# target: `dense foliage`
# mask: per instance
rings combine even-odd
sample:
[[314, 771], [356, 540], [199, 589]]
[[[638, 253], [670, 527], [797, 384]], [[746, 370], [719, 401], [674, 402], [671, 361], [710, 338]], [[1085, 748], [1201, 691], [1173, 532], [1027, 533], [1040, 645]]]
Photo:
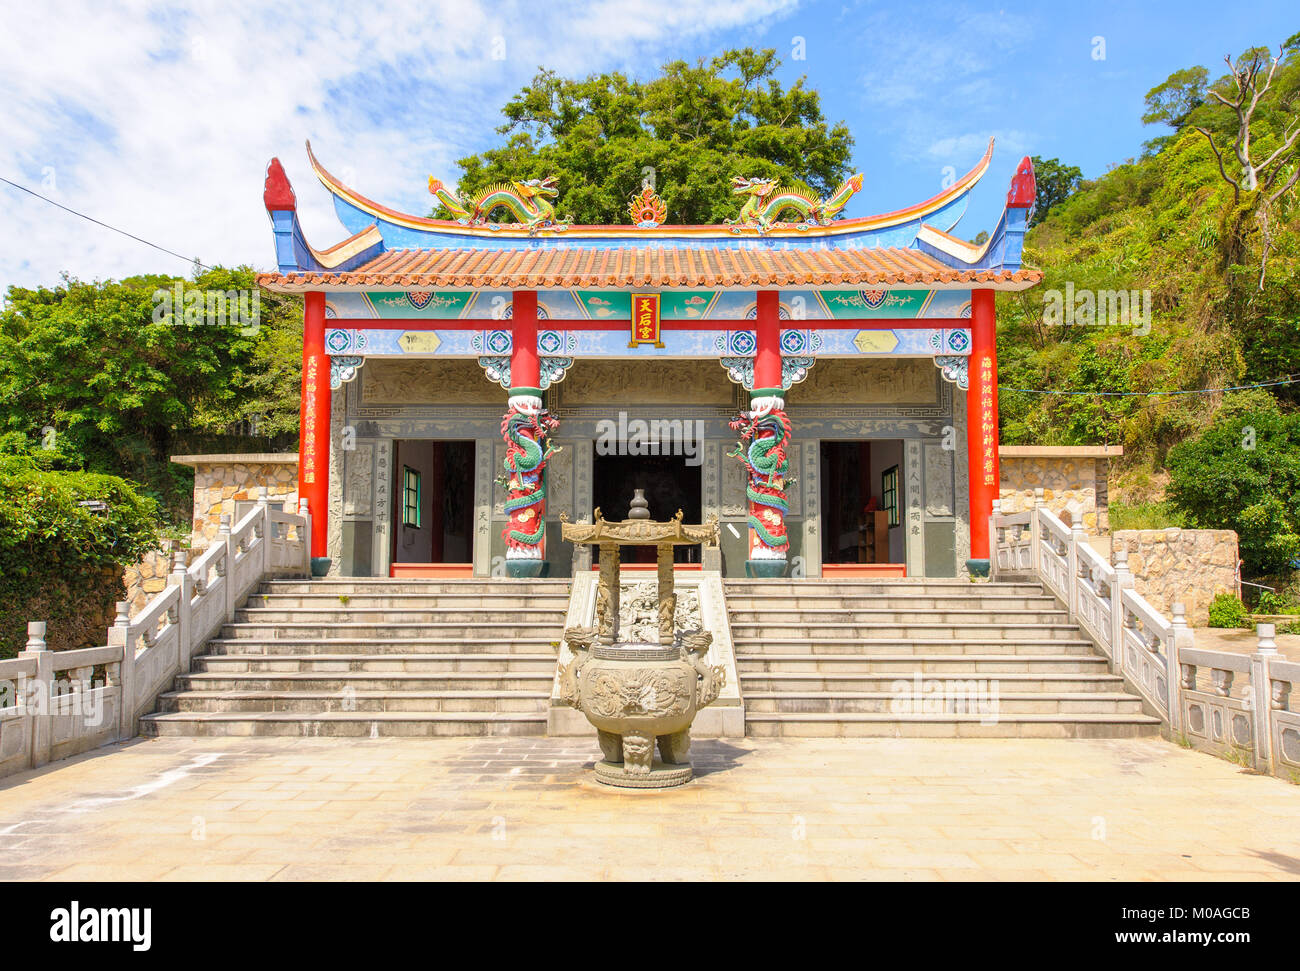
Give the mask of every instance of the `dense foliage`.
[[649, 178], [667, 205], [668, 222], [695, 224], [718, 223], [737, 216], [743, 202], [730, 192], [731, 177], [778, 177], [786, 186], [803, 183], [825, 197], [846, 177], [853, 141], [843, 121], [829, 126], [822, 113], [819, 93], [806, 88], [802, 78], [786, 89], [773, 77], [780, 63], [774, 51], [745, 48], [692, 64], [679, 60], [665, 64], [660, 75], [643, 83], [616, 72], [572, 80], [544, 69], [502, 109], [507, 121], [497, 131], [508, 138], [505, 144], [460, 160], [459, 192], [462, 199], [485, 186], [509, 180], [558, 177], [557, 214], [580, 223], [605, 224], [629, 223], [628, 200]]
[[0, 656], [11, 656], [21, 648], [27, 620], [46, 619], [51, 646], [79, 646], [86, 642], [103, 643], [103, 620], [121, 590], [121, 567], [136, 562], [143, 553], [157, 546], [157, 505], [119, 477], [92, 473], [51, 471], [30, 457], [0, 456]]
[[[1200, 433], [1222, 404], [1222, 394], [1147, 394], [1261, 383], [1300, 375], [1300, 207], [1294, 190], [1281, 197], [1270, 222], [1273, 239], [1264, 288], [1258, 288], [1262, 243], [1249, 214], [1259, 203], [1256, 192], [1234, 202], [1234, 192], [1221, 175], [1203, 127], [1226, 146], [1238, 129], [1235, 113], [1206, 94], [1211, 89], [1232, 93], [1228, 77], [1210, 83], [1205, 69], [1179, 71], [1148, 95], [1146, 121], [1171, 126], [1172, 132], [1149, 143], [1148, 155], [1118, 165], [1100, 178], [1083, 182], [1065, 201], [1057, 202], [1026, 237], [1026, 262], [1044, 269], [1042, 286], [1000, 299], [999, 367], [1002, 440], [1009, 444], [1122, 444], [1126, 449], [1119, 495], [1135, 502], [1158, 499], [1166, 478], [1165, 457], [1171, 445]], [[1264, 158], [1282, 146], [1286, 131], [1300, 122], [1300, 45], [1292, 38], [1253, 121], [1253, 153]], [[1084, 315], [1054, 323], [1046, 312], [1049, 293], [1067, 294], [1067, 286], [1075, 292], [1137, 291], [1139, 312], [1105, 327]], [[1287, 409], [1299, 401], [1300, 385], [1278, 385], [1272, 392]], [[1150, 294], [1150, 321], [1141, 315], [1143, 291]], [[1228, 525], [1206, 512], [1202, 525]], [[1036, 391], [1083, 393], [1043, 395]]]
[[301, 321], [300, 303], [268, 293], [259, 294], [260, 323], [257, 327], [186, 323], [182, 313], [155, 315], [157, 291], [172, 293], [176, 284], [206, 293], [256, 292], [253, 271], [214, 269], [188, 280], [160, 275], [91, 283], [65, 278], [60, 287], [31, 289], [11, 287], [0, 315], [0, 454], [38, 454], [52, 467], [119, 473], [144, 484], [174, 522], [188, 521], [190, 470], [169, 464], [171, 453], [231, 446], [233, 450], [255, 450], [290, 443], [297, 428]]
[[1282, 413], [1275, 398], [1262, 390], [1231, 394], [1201, 433], [1172, 447], [1167, 455], [1171, 479], [1168, 491], [1170, 502], [1187, 516], [1190, 526], [1234, 529], [1238, 534], [1241, 555], [1248, 573], [1283, 573], [1300, 554], [1300, 412]]

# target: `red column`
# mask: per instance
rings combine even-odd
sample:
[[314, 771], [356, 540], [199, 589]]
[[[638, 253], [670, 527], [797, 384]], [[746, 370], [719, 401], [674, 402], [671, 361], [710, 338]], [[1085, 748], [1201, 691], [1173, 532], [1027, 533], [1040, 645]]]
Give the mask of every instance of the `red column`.
[[972, 352], [968, 362], [967, 425], [971, 559], [988, 561], [990, 555], [988, 526], [994, 500], [999, 494], [997, 377], [995, 295], [992, 290], [975, 290], [972, 294]]
[[762, 392], [766, 395], [781, 394], [782, 383], [781, 376], [782, 364], [779, 340], [780, 329], [779, 312], [779, 293], [775, 291], [759, 291], [756, 295], [756, 355], [754, 371], [754, 394]]
[[312, 519], [311, 552], [313, 557], [327, 557], [331, 394], [330, 385], [330, 360], [325, 351], [325, 295], [321, 292], [308, 292], [304, 300], [304, 318], [299, 467], [298, 487], [300, 498], [306, 498]]
[[515, 291], [512, 300], [512, 325], [511, 396], [522, 394], [540, 395], [540, 373], [537, 346], [538, 323], [537, 314], [537, 293], [533, 291]]

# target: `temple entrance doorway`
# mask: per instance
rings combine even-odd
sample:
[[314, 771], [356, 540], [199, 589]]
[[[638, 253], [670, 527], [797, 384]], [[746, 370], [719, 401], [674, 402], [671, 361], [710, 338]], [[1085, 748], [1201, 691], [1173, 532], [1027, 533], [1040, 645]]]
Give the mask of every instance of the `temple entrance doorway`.
[[467, 577], [472, 575], [474, 472], [475, 443], [471, 441], [400, 440], [395, 442], [392, 508], [393, 512], [391, 577]]
[[[623, 520], [628, 518], [630, 503], [636, 489], [643, 489], [651, 519], [663, 521], [672, 518], [680, 508], [687, 523], [702, 523], [702, 483], [701, 466], [689, 464], [685, 455], [636, 455], [602, 454], [597, 448], [593, 464], [593, 506], [600, 509], [605, 520]], [[622, 563], [655, 563], [655, 547], [624, 547], [621, 557]], [[699, 563], [700, 546], [680, 545], [673, 548], [676, 563]], [[599, 548], [594, 552], [594, 561], [599, 562]]]
[[894, 440], [822, 441], [820, 451], [822, 509], [823, 513], [822, 552], [823, 574], [828, 576], [863, 575], [905, 576], [905, 531], [902, 525], [903, 441]]

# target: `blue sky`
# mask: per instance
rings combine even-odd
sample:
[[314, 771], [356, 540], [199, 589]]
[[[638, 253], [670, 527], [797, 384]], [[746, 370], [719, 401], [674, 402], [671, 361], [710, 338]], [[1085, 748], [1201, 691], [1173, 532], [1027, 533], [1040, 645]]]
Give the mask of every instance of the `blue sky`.
[[[998, 139], [994, 163], [957, 232], [969, 238], [996, 221], [1014, 165], [1025, 153], [1060, 158], [1095, 176], [1136, 153], [1155, 132], [1140, 125], [1143, 94], [1178, 68], [1201, 63], [1216, 73], [1222, 57], [1253, 44], [1275, 45], [1300, 30], [1294, 3], [1253, 4], [1249, 16], [1223, 16], [1223, 3], [941, 4], [775, 0], [553, 0], [549, 2], [436, 0], [340, 6], [330, 15], [305, 0], [278, 6], [274, 15], [250, 0], [214, 4], [54, 3], [9, 15], [0, 49], [0, 174], [83, 212], [207, 263], [270, 265], [273, 248], [260, 196], [265, 164], [277, 154], [293, 180], [308, 237], [320, 249], [344, 236], [307, 165], [302, 142], [309, 137], [324, 165], [360, 191], [396, 208], [427, 212], [426, 175], [455, 179], [454, 159], [495, 144], [500, 105], [543, 64], [571, 76], [615, 69], [646, 77], [671, 57], [691, 59], [746, 45], [777, 48], [784, 82], [802, 75], [822, 93], [827, 118], [846, 121], [856, 139], [855, 166], [867, 176], [847, 215], [866, 215], [918, 202], [976, 163], [990, 134]], [[56, 283], [61, 270], [88, 280], [148, 271], [182, 272], [185, 264], [1, 186], [0, 286]]]

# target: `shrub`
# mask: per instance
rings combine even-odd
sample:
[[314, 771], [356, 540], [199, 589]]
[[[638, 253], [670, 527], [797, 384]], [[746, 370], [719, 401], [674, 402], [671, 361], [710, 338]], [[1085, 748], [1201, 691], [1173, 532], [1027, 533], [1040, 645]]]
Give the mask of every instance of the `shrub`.
[[1187, 516], [1189, 526], [1236, 530], [1241, 554], [1248, 575], [1285, 571], [1300, 554], [1300, 413], [1283, 414], [1274, 398], [1262, 390], [1229, 395], [1211, 423], [1197, 435], [1173, 447], [1167, 455], [1171, 478], [1168, 494], [1173, 507]]
[[1208, 626], [1212, 628], [1247, 628], [1251, 626], [1247, 609], [1240, 599], [1233, 594], [1223, 593], [1215, 596], [1208, 609], [1209, 619]]
[[74, 648], [104, 642], [104, 615], [111, 617], [112, 602], [122, 595], [121, 569], [157, 545], [157, 504], [141, 495], [126, 480], [110, 475], [46, 470], [31, 456], [0, 455], [0, 657], [12, 657], [25, 643], [27, 620], [45, 620], [50, 624], [47, 634], [51, 648]]

